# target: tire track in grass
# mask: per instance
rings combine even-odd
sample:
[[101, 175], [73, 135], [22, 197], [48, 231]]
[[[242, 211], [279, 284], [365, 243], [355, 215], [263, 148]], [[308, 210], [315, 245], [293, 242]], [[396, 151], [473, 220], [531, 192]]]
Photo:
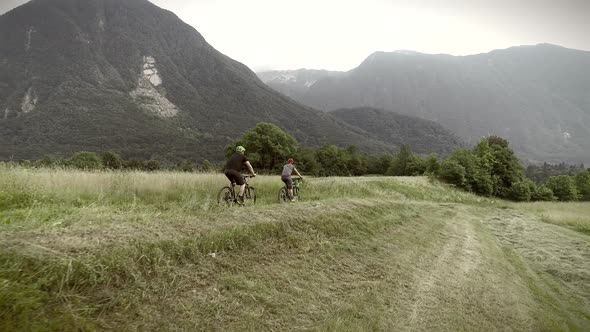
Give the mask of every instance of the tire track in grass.
[[554, 328], [560, 330], [590, 330], [590, 236], [565, 228], [543, 222], [523, 213], [508, 210], [500, 212], [485, 219], [484, 223], [491, 231], [508, 254], [512, 256], [513, 264], [520, 267], [520, 273], [528, 279], [531, 290], [535, 295], [539, 305], [546, 314], [547, 321]]
[[495, 243], [480, 225], [481, 212], [472, 207], [457, 205], [453, 207], [455, 215], [446, 220], [444, 230], [438, 235], [439, 249], [426, 254], [417, 262], [417, 268], [414, 273], [414, 281], [407, 293], [403, 295], [410, 304], [405, 317], [396, 328], [403, 330], [416, 331], [434, 330], [439, 331], [490, 331], [510, 327], [516, 330], [535, 330], [529, 307], [532, 301], [523, 280], [510, 280], [514, 273], [501, 255], [501, 251], [494, 247]]

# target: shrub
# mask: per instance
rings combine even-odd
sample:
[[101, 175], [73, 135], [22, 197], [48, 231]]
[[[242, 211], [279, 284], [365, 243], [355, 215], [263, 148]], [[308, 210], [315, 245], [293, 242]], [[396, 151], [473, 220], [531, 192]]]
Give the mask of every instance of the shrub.
[[121, 157], [116, 153], [111, 151], [109, 151], [101, 154], [102, 164], [105, 169], [121, 169], [123, 166], [123, 161]]
[[130, 159], [125, 161], [124, 164], [124, 168], [130, 170], [143, 170], [144, 168], [144, 161], [139, 159], [132, 158]]
[[100, 158], [96, 153], [92, 152], [76, 152], [72, 157], [69, 162], [71, 166], [79, 169], [88, 170], [93, 170], [100, 169], [102, 165], [102, 162]]
[[514, 201], [530, 201], [533, 193], [531, 189], [532, 185], [531, 187], [531, 181], [527, 179], [513, 183], [508, 192], [508, 198]]
[[448, 183], [462, 188], [466, 188], [465, 168], [456, 161], [452, 160], [446, 160], [442, 165], [439, 177], [442, 180]]
[[553, 195], [553, 191], [545, 185], [541, 185], [541, 186], [536, 187], [534, 191], [531, 196], [531, 200], [536, 201], [552, 201], [556, 199], [557, 198]]
[[160, 170], [161, 166], [160, 167], [160, 162], [156, 160], [148, 160], [144, 165], [144, 170], [149, 171], [155, 171]]
[[416, 157], [413, 153], [408, 145], [403, 145], [401, 148], [399, 153], [394, 157], [390, 166], [387, 170], [387, 175], [398, 176], [407, 176], [412, 175], [410, 165], [415, 158]]
[[425, 172], [434, 175], [440, 174], [439, 173], [441, 169], [441, 165], [439, 160], [436, 154], [431, 154], [426, 158], [425, 162], [426, 168]]
[[575, 181], [577, 190], [579, 195], [578, 199], [585, 201], [590, 201], [590, 170], [588, 171], [582, 171], [577, 173], [575, 177]]
[[561, 175], [548, 178], [546, 185], [547, 187], [552, 190], [557, 199], [561, 201], [572, 201], [577, 199], [577, 191], [575, 183], [573, 178], [569, 176], [565, 175]]

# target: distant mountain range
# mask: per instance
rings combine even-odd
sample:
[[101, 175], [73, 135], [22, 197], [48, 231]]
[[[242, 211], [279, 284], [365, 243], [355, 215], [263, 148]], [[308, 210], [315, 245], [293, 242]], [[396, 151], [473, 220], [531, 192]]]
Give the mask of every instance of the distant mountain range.
[[[311, 71], [303, 70], [259, 73], [259, 76], [273, 88], [308, 106], [327, 111], [341, 108], [360, 107], [373, 107], [435, 121], [448, 128], [468, 143], [474, 144], [483, 136], [494, 134], [508, 138], [521, 157], [534, 161], [558, 162], [562, 161], [590, 163], [590, 52], [569, 49], [549, 44], [541, 44], [534, 46], [522, 46], [469, 56], [432, 55], [406, 51], [388, 52], [377, 52], [371, 55], [356, 68], [346, 72], [321, 75], [322, 71]], [[281, 79], [290, 75], [295, 79]]]
[[464, 144], [459, 138], [436, 122], [426, 120], [418, 119], [416, 117], [404, 115], [372, 108], [349, 108], [330, 111], [329, 114], [342, 121], [353, 126], [363, 129], [369, 137], [375, 137], [385, 142], [391, 142], [396, 145], [406, 144], [411, 146], [414, 152], [421, 154], [425, 154], [436, 151], [443, 155], [449, 155], [455, 148], [460, 147]]
[[[65, 155], [82, 150], [98, 151], [113, 150], [129, 157], [172, 159], [217, 160], [223, 158], [223, 147], [260, 121], [276, 123], [293, 135], [305, 146], [317, 146], [321, 144], [356, 145], [363, 151], [373, 152], [394, 151], [409, 140], [390, 140], [328, 114], [302, 105], [268, 87], [247, 67], [215, 50], [195, 29], [184, 23], [174, 14], [143, 0], [35, 0], [0, 16], [0, 159], [39, 158], [48, 154]], [[445, 152], [448, 147], [438, 151], [434, 146], [426, 152]], [[420, 119], [414, 119], [417, 126], [422, 127]]]

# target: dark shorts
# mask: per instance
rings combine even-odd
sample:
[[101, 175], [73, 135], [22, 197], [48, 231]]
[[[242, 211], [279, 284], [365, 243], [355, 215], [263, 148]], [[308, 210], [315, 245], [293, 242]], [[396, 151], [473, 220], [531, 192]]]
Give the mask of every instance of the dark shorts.
[[284, 182], [288, 189], [292, 189], [293, 187], [293, 181], [291, 177], [289, 176], [282, 176], [281, 179]]
[[236, 184], [241, 186], [241, 185], [245, 184], [245, 183], [244, 179], [240, 173], [240, 172], [233, 170], [225, 170], [224, 173], [231, 183], [236, 183]]

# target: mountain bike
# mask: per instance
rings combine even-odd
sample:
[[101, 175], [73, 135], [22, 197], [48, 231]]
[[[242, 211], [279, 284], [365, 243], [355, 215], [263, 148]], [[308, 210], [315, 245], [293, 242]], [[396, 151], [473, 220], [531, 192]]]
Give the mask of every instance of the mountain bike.
[[221, 188], [217, 195], [217, 201], [219, 205], [224, 205], [230, 207], [234, 205], [248, 206], [256, 204], [256, 192], [254, 188], [248, 184], [248, 179], [254, 177], [250, 175], [241, 175], [244, 179], [246, 187], [244, 193], [244, 198], [243, 202], [239, 201], [238, 194], [235, 189], [236, 184], [232, 182], [230, 186], [225, 186]]
[[[286, 184], [279, 190], [278, 195], [278, 199], [279, 203], [285, 203], [291, 201], [288, 194], [288, 189]], [[293, 180], [293, 199], [296, 200], [300, 200], [300, 191], [299, 182], [302, 181], [302, 178], [296, 178], [294, 179]]]

